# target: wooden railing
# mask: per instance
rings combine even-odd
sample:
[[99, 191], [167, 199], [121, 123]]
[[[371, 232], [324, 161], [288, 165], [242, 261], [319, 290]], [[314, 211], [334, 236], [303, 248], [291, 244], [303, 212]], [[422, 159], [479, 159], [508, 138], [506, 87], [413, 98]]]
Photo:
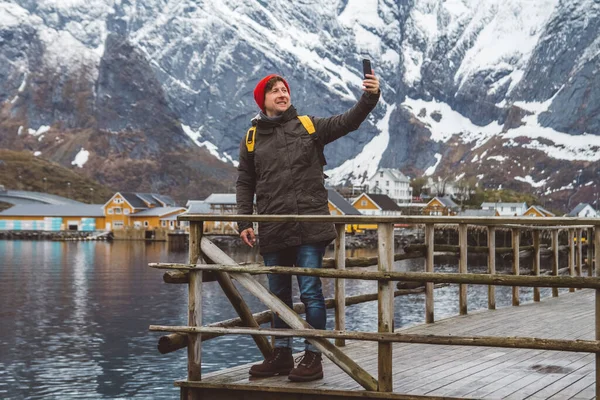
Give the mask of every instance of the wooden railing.
[[[600, 221], [570, 218], [486, 217], [419, 217], [333, 216], [277, 216], [185, 215], [178, 218], [190, 222], [189, 264], [160, 263], [149, 266], [168, 270], [164, 281], [172, 283], [187, 283], [189, 288], [188, 326], [150, 326], [151, 331], [173, 332], [159, 340], [159, 349], [164, 353], [184, 347], [188, 348], [188, 381], [201, 381], [201, 341], [228, 334], [250, 334], [265, 358], [273, 352], [267, 336], [289, 337], [294, 336], [307, 338], [326, 356], [368, 391], [392, 392], [392, 343], [399, 342], [539, 349], [596, 353], [596, 392], [600, 393], [600, 279], [593, 276], [593, 264], [600, 263], [600, 252], [591, 252], [600, 247]], [[520, 305], [519, 287], [532, 287], [534, 302], [541, 301], [539, 287], [551, 287], [553, 297], [558, 296], [558, 288], [579, 289], [596, 289], [596, 341], [565, 340], [517, 337], [452, 336], [412, 335], [393, 332], [394, 296], [420, 290], [394, 290], [394, 281], [425, 283], [425, 322], [434, 323], [434, 285], [459, 284], [459, 311], [461, 315], [467, 314], [467, 284], [488, 285], [488, 309], [495, 309], [495, 286], [513, 286], [512, 305]], [[330, 222], [335, 224], [338, 236], [335, 242], [334, 259], [327, 263], [330, 268], [314, 269], [282, 267], [266, 267], [260, 264], [239, 265], [202, 235], [203, 221], [294, 222]], [[303, 304], [295, 304], [293, 311], [255, 280], [251, 275], [271, 273], [335, 278], [335, 297], [326, 301], [327, 308], [335, 308], [335, 331], [313, 330], [298, 314], [304, 312]], [[392, 269], [394, 261], [404, 256], [394, 254], [394, 224], [425, 226], [425, 272], [397, 272]], [[362, 266], [377, 263], [377, 271], [346, 270], [353, 262], [345, 257], [345, 224], [378, 224], [378, 257], [358, 264]], [[219, 283], [240, 317], [202, 327], [202, 291], [203, 273]], [[435, 246], [434, 241], [436, 224], [443, 227], [458, 226], [458, 246], [459, 260], [458, 273], [434, 273]], [[347, 332], [345, 328], [345, 306], [376, 299], [378, 303], [378, 332]], [[486, 227], [488, 235], [488, 274], [467, 274], [468, 226]], [[339, 349], [347, 339], [378, 341], [378, 373], [377, 380]], [[498, 229], [510, 229], [512, 237], [513, 275], [498, 274], [495, 267], [496, 253], [495, 236]], [[533, 276], [520, 275], [520, 236], [525, 229], [532, 232]], [[347, 297], [345, 293], [345, 279], [378, 280], [378, 293]], [[540, 276], [541, 232], [550, 232], [552, 249], [552, 276]], [[234, 285], [232, 278], [265, 304], [270, 310], [253, 315]], [[567, 230], [568, 266], [569, 276], [559, 276], [559, 230]], [[259, 325], [270, 320], [272, 313], [276, 313], [292, 328], [287, 330], [261, 329]], [[588, 249], [588, 277], [582, 277], [582, 232], [587, 229]], [[186, 392], [193, 399], [195, 391]], [[335, 339], [335, 345], [329, 342], [328, 338]], [[594, 246], [589, 242], [593, 236]]]

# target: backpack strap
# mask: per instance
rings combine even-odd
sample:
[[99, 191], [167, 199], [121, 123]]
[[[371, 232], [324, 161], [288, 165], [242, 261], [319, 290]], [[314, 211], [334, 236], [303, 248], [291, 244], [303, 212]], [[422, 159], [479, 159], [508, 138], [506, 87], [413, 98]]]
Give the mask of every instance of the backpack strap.
[[305, 115], [301, 115], [303, 116], [298, 116], [298, 118], [308, 133], [310, 135], [315, 134], [316, 130], [312, 121], [309, 116]]
[[316, 130], [312, 121], [310, 117], [306, 115], [297, 116], [303, 126], [307, 132], [315, 142], [319, 150], [318, 156], [322, 166], [328, 165], [327, 164], [324, 153], [324, 146], [321, 141], [318, 140], [318, 134], [315, 134]]
[[246, 141], [245, 141], [248, 153], [250, 154], [254, 152], [255, 142], [256, 130], [256, 126], [252, 126], [247, 132], [246, 137]]

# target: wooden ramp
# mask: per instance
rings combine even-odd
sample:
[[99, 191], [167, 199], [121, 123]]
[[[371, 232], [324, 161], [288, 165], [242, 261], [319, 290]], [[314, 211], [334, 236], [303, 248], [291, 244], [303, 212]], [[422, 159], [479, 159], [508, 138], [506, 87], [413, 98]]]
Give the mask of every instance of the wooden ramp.
[[[331, 399], [354, 398], [407, 399], [423, 396], [490, 399], [595, 399], [595, 358], [594, 354], [535, 350], [395, 343], [393, 347], [394, 367], [394, 393], [366, 392], [340, 369], [328, 360], [324, 360], [325, 376], [323, 380], [307, 383], [293, 383], [283, 377], [248, 379], [249, 364], [205, 375], [201, 382], [176, 382], [178, 386], [200, 388], [205, 399]], [[402, 330], [406, 333], [440, 335], [515, 336], [560, 339], [579, 339], [594, 340], [594, 290], [583, 290], [566, 294], [558, 298], [544, 298], [541, 303], [533, 303], [491, 311], [486, 310]], [[377, 377], [377, 342], [348, 342], [347, 346], [342, 348], [351, 358], [373, 375]]]

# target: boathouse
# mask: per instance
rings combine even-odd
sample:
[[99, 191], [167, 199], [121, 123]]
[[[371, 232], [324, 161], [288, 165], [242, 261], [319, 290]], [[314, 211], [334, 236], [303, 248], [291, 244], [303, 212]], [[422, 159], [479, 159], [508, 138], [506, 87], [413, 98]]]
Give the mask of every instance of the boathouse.
[[0, 230], [30, 230], [53, 231], [69, 230], [74, 231], [90, 231], [101, 230], [105, 225], [105, 218], [101, 204], [72, 204], [64, 205], [36, 204], [19, 204], [0, 212]]

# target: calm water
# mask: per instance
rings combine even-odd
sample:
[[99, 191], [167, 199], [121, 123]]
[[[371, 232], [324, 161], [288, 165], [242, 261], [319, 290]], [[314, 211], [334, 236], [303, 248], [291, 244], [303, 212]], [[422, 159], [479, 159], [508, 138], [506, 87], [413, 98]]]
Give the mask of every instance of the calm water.
[[[187, 262], [187, 251], [169, 251], [165, 243], [119, 242], [62, 242], [0, 241], [0, 399], [56, 399], [107, 398], [170, 399], [178, 397], [178, 389], [173, 388], [173, 381], [186, 377], [186, 354], [184, 350], [161, 356], [156, 349], [159, 333], [149, 332], [148, 325], [186, 325], [187, 289], [181, 285], [168, 285], [162, 282], [162, 271], [146, 267], [149, 262]], [[215, 339], [203, 345], [203, 373], [230, 366], [259, 360], [261, 356], [249, 337], [230, 336]], [[237, 316], [216, 283], [206, 283], [203, 298], [204, 324]], [[395, 298], [395, 323], [397, 327], [423, 322], [424, 295], [411, 295]], [[377, 329], [377, 302], [371, 302], [347, 308], [347, 329], [373, 331]], [[458, 314], [458, 286], [436, 289], [435, 315], [437, 319]], [[469, 287], [469, 310], [487, 307], [487, 288], [480, 286]], [[347, 294], [374, 293], [376, 289], [376, 282], [347, 281]], [[395, 263], [395, 269], [402, 271], [423, 271], [423, 260], [408, 260]], [[510, 305], [510, 288], [497, 288], [497, 303], [499, 307]], [[253, 261], [256, 254], [228, 250], [237, 261]], [[266, 309], [249, 294], [242, 291], [253, 313]], [[334, 281], [324, 280], [325, 295], [332, 298]], [[347, 253], [353, 256], [371, 256], [376, 250], [361, 250]], [[451, 263], [436, 266], [437, 271], [455, 271], [457, 267]], [[522, 301], [531, 301], [532, 290], [521, 288]], [[485, 271], [485, 259], [482, 265], [469, 264], [470, 271]], [[333, 328], [333, 313], [329, 310], [328, 328]], [[296, 350], [302, 349], [301, 339], [296, 339]], [[541, 295], [548, 296], [550, 290], [544, 290]], [[266, 277], [259, 278], [266, 284]]]

